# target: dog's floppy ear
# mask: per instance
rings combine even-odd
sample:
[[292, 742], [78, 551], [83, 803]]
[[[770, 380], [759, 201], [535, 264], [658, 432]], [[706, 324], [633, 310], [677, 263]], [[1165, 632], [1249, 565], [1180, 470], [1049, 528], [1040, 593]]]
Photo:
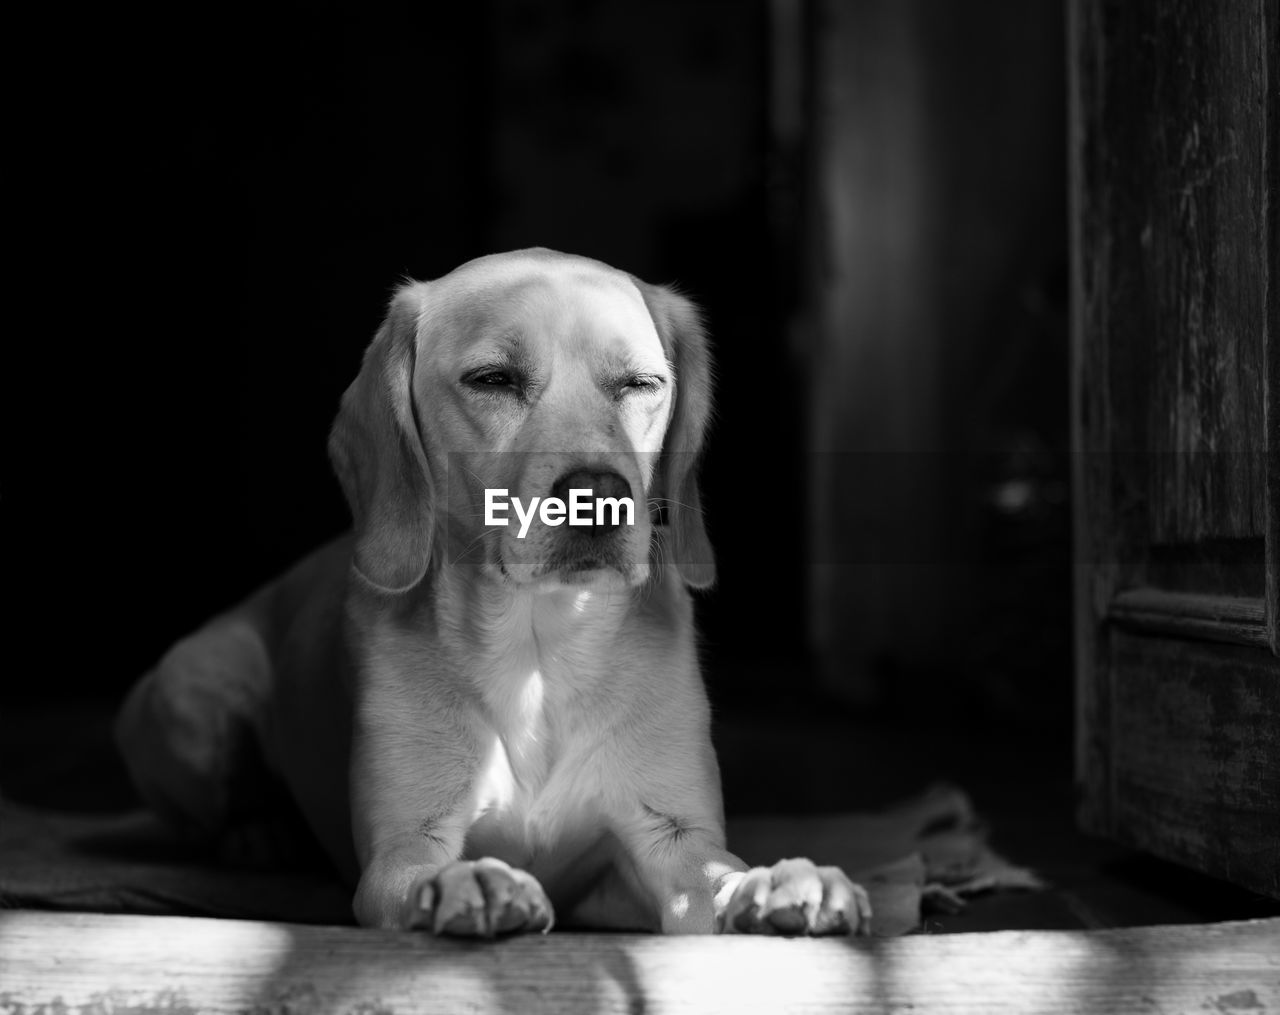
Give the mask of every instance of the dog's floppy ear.
[[393, 298], [385, 320], [366, 351], [360, 373], [345, 392], [329, 440], [329, 454], [352, 513], [355, 532], [354, 568], [370, 585], [386, 595], [407, 592], [421, 581], [428, 567], [434, 530], [432, 484], [416, 418], [412, 390], [421, 307], [421, 286], [402, 287]]
[[643, 296], [675, 375], [675, 402], [658, 466], [659, 496], [666, 498], [671, 557], [686, 584], [698, 589], [713, 585], [716, 571], [713, 552], [704, 525], [698, 479], [698, 466], [712, 407], [712, 359], [700, 312], [693, 302], [670, 287], [649, 285], [637, 279], [636, 283]]

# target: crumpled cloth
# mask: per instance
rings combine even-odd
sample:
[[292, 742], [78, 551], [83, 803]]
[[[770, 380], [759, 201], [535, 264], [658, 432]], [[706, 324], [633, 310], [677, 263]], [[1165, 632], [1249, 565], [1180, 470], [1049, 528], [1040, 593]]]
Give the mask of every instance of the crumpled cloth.
[[1014, 865], [988, 846], [986, 829], [963, 790], [943, 783], [879, 812], [787, 817], [747, 817], [728, 820], [728, 847], [751, 865], [766, 865], [786, 856], [807, 856], [819, 864], [839, 866], [868, 891], [873, 911], [872, 934], [877, 937], [893, 937], [919, 930], [927, 913], [958, 913], [972, 896], [995, 890], [1037, 890], [1047, 886], [1032, 870]]
[[[248, 869], [221, 863], [147, 811], [89, 815], [37, 810], [0, 800], [0, 908], [29, 908], [160, 915], [189, 915], [320, 924], [352, 924], [351, 891], [321, 865], [285, 870]], [[839, 865], [868, 890], [873, 910], [872, 934], [895, 937], [916, 930], [929, 910], [953, 912], [972, 894], [999, 889], [1035, 889], [1043, 886], [1031, 871], [1011, 865], [987, 846], [986, 833], [967, 796], [955, 787], [940, 785], [882, 812], [793, 817], [744, 817], [728, 821], [728, 847], [751, 865], [768, 865], [784, 857], [806, 856], [821, 864]]]

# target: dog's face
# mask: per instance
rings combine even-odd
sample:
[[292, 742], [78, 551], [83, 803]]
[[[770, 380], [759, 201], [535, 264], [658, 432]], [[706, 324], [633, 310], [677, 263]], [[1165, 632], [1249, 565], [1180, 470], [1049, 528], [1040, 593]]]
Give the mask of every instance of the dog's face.
[[[447, 489], [437, 490], [440, 549], [452, 562], [475, 560], [493, 577], [522, 586], [550, 587], [559, 584], [640, 583], [648, 577], [648, 550], [651, 536], [647, 498], [674, 404], [674, 377], [639, 289], [626, 276], [585, 263], [558, 264], [550, 271], [544, 262], [503, 259], [471, 266], [450, 281], [457, 290], [436, 304], [427, 330], [435, 338], [421, 346], [413, 387], [429, 463]], [[543, 501], [570, 502], [573, 489], [589, 491], [578, 514], [592, 524], [573, 525], [540, 508]], [[505, 491], [491, 515], [507, 524], [485, 524], [486, 490]], [[596, 496], [618, 499], [618, 525], [611, 509], [597, 522]], [[523, 523], [511, 499], [533, 514]], [[628, 525], [622, 499], [634, 505]]]
[[[691, 585], [709, 585], [713, 567], [701, 519], [694, 470], [710, 403], [709, 359], [695, 310], [687, 300], [594, 261], [543, 251], [524, 251], [478, 259], [435, 281], [402, 288], [367, 355], [361, 375], [348, 391], [331, 440], [331, 452], [357, 522], [357, 569], [383, 591], [404, 590], [422, 578], [430, 558], [449, 566], [476, 566], [497, 582], [536, 590], [572, 585], [639, 585], [649, 577], [654, 532], [649, 510], [660, 503], [670, 520], [659, 546]], [[579, 501], [575, 525], [557, 517], [557, 503]]]

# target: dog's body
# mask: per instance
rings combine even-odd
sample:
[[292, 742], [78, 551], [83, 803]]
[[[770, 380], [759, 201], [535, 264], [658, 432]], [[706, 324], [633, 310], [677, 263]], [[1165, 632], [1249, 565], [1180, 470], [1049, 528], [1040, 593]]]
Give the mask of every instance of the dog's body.
[[[739, 931], [841, 933], [867, 928], [866, 895], [836, 870], [797, 860], [751, 871], [725, 848], [718, 771], [710, 740], [708, 705], [699, 673], [688, 588], [710, 585], [714, 567], [700, 514], [695, 467], [710, 407], [710, 363], [696, 312], [684, 298], [592, 261], [540, 250], [472, 261], [443, 279], [402, 288], [345, 397], [330, 450], [355, 518], [355, 533], [326, 546], [242, 604], [175, 647], [131, 694], [118, 723], [119, 741], [144, 798], [210, 832], [275, 805], [261, 777], [261, 762], [281, 780], [330, 856], [356, 887], [354, 909], [360, 923], [473, 935], [549, 928], [553, 907], [563, 924], [682, 932]], [[633, 525], [532, 526], [527, 539], [483, 521], [484, 490], [497, 487], [527, 500], [576, 489], [634, 497], [639, 508]]]

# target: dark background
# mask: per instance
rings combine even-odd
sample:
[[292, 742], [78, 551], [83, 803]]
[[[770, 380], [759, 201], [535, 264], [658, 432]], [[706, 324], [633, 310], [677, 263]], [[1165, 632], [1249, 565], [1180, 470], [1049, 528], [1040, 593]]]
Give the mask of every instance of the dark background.
[[[660, 0], [637, 5], [588, 0], [489, 0], [399, 8], [285, 3], [248, 12], [192, 4], [148, 11], [62, 9], [14, 21], [11, 42], [10, 249], [21, 263], [9, 301], [13, 312], [0, 530], [6, 570], [4, 700], [114, 701], [172, 642], [347, 525], [346, 509], [325, 457], [326, 432], [393, 287], [402, 277], [432, 278], [479, 254], [537, 244], [597, 257], [656, 282], [677, 282], [706, 308], [719, 364], [718, 413], [703, 485], [721, 583], [699, 606], [713, 697], [722, 708], [775, 708], [780, 701], [946, 711], [1060, 725], [1069, 722], [1070, 640], [1066, 478], [1065, 189], [1062, 11], [1057, 3], [887, 3], [883, 39], [870, 21], [864, 54], [911, 72], [915, 92], [883, 96], [889, 125], [913, 122], [931, 141], [920, 164], [937, 230], [935, 284], [919, 294], [943, 328], [938, 386], [924, 389], [951, 440], [935, 460], [948, 524], [929, 545], [948, 568], [947, 627], [928, 633], [930, 652], [878, 648], [856, 659], [858, 694], [815, 676], [811, 567], [824, 553], [806, 534], [816, 462], [809, 380], [844, 339], [837, 329], [798, 349], [788, 328], [812, 312], [810, 277], [822, 268], [825, 154], [814, 127], [831, 115], [820, 83], [840, 73], [842, 54], [826, 46], [825, 5], [739, 0]], [[866, 124], [866, 146], [875, 151], [879, 126]], [[845, 582], [875, 580], [853, 565]]]

